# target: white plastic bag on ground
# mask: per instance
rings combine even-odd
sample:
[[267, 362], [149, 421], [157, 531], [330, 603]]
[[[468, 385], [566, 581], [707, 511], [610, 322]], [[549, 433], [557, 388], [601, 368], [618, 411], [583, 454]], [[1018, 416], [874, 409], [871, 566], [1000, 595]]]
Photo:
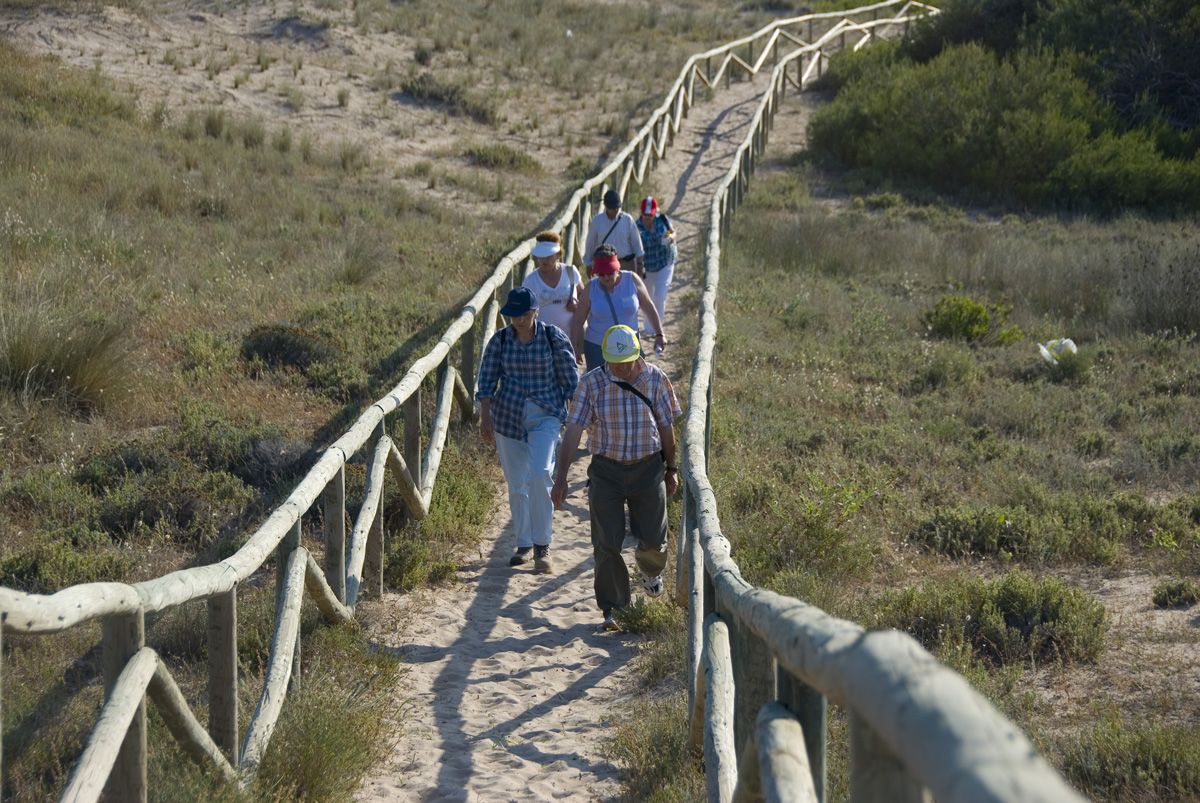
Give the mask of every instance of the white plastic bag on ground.
[[1060, 339], [1053, 339], [1044, 344], [1038, 343], [1039, 352], [1044, 360], [1051, 365], [1058, 365], [1058, 358], [1066, 354], [1073, 354], [1077, 353], [1077, 348], [1075, 343], [1069, 338], [1064, 338]]

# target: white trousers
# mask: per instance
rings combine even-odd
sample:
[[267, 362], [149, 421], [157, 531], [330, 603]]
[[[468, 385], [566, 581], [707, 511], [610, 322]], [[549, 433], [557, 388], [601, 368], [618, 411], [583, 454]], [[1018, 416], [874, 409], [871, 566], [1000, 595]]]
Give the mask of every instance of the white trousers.
[[660, 321], [664, 321], [665, 309], [669, 288], [673, 275], [675, 265], [673, 261], [660, 271], [654, 272], [647, 272], [644, 280], [651, 298], [658, 313]]
[[524, 411], [525, 441], [506, 437], [496, 432], [495, 439], [498, 454], [507, 484], [510, 509], [518, 547], [545, 546], [551, 544], [553, 507], [550, 497], [560, 436], [561, 424], [557, 418], [532, 401], [526, 401]]

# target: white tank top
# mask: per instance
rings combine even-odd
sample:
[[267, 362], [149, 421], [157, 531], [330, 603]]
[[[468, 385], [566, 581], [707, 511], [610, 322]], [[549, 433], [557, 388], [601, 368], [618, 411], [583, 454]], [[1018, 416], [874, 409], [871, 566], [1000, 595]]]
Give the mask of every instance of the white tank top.
[[537, 299], [539, 305], [538, 318], [544, 323], [557, 326], [569, 335], [573, 312], [567, 310], [566, 305], [574, 295], [576, 286], [581, 282], [578, 270], [572, 266], [560, 263], [561, 273], [557, 287], [549, 287], [542, 279], [538, 270], [531, 271], [523, 281], [523, 286], [529, 289]]

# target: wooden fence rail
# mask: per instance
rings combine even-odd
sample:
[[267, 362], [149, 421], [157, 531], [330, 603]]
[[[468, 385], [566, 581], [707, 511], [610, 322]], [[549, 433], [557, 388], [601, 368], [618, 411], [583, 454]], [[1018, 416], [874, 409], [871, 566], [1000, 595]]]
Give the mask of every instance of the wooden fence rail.
[[[850, 795], [852, 800], [937, 801], [1079, 801], [1083, 799], [1038, 755], [1026, 737], [956, 673], [943, 666], [909, 636], [895, 631], [869, 632], [800, 601], [750, 586], [742, 578], [720, 526], [716, 498], [707, 475], [722, 242], [766, 144], [772, 120], [787, 85], [801, 89], [823, 69], [829, 45], [861, 47], [882, 28], [907, 24], [911, 10], [933, 11], [908, 2], [891, 17], [868, 22], [841, 21], [779, 61], [749, 131], [711, 203], [697, 351], [693, 364], [684, 436], [682, 513], [677, 542], [677, 597], [689, 607], [688, 665], [692, 747], [704, 754], [709, 800], [826, 800], [826, 700], [847, 708], [850, 726]], [[794, 60], [796, 81], [787, 72]]]
[[[303, 592], [309, 593], [328, 622], [352, 623], [354, 606], [364, 592], [382, 588], [382, 489], [389, 471], [411, 520], [427, 516], [455, 402], [465, 421], [478, 419], [473, 397], [483, 348], [499, 324], [499, 297], [522, 280], [532, 265], [530, 239], [502, 258], [428, 353], [416, 360], [389, 393], [366, 409], [342, 436], [329, 446], [290, 494], [230, 557], [214, 564], [181, 570], [137, 584], [87, 583], [42, 596], [0, 587], [0, 645], [5, 634], [48, 635], [101, 619], [106, 696], [101, 712], [64, 793], [64, 800], [94, 800], [104, 791], [114, 800], [146, 800], [146, 696], [155, 702], [173, 734], [190, 756], [227, 776], [250, 780], [289, 693], [297, 693], [300, 660], [297, 616]], [[718, 91], [734, 71], [751, 78], [777, 57], [780, 42], [807, 46], [820, 25], [858, 32], [898, 7], [902, 18], [920, 4], [889, 0], [853, 11], [810, 15], [775, 21], [751, 35], [689, 58], [658, 108], [624, 148], [576, 191], [549, 227], [564, 234], [566, 260], [582, 265], [589, 223], [606, 189], [613, 187], [624, 193], [631, 181], [642, 182], [670, 146], [692, 104], [697, 82]], [[195, 721], [166, 668], [144, 644], [145, 616], [202, 599], [207, 604], [209, 717], [207, 732]], [[264, 689], [243, 738], [239, 736], [237, 631], [238, 589], [274, 556], [276, 563], [277, 616]], [[347, 462], [369, 456], [368, 489], [347, 540], [345, 478]], [[319, 514], [325, 553], [320, 564], [299, 542], [306, 518]], [[427, 436], [422, 421], [422, 387], [433, 377], [437, 394]], [[394, 443], [388, 434], [387, 417], [399, 411], [403, 422], [403, 444]]]

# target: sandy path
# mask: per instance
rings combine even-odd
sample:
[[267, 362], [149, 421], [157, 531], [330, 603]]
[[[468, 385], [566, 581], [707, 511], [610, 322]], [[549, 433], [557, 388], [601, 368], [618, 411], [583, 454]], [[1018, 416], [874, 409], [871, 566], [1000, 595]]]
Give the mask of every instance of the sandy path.
[[[630, 673], [639, 640], [638, 636], [596, 633], [600, 617], [592, 596], [592, 562], [584, 484], [587, 457], [580, 458], [571, 469], [567, 510], [556, 512], [552, 576], [535, 575], [525, 567], [515, 570], [506, 565], [516, 543], [502, 493], [497, 495], [498, 523], [485, 537], [486, 557], [463, 565], [458, 586], [402, 596], [384, 595], [380, 620], [388, 632], [374, 634], [380, 645], [402, 656], [408, 669], [396, 694], [396, 726], [401, 736], [389, 758], [364, 780], [358, 800], [590, 800], [615, 798], [620, 792], [620, 769], [604, 756], [607, 728], [631, 686]], [[749, 126], [763, 79], [753, 84], [737, 83], [708, 103], [694, 106], [667, 158], [655, 170], [654, 181], [679, 234], [680, 260], [667, 317], [667, 336], [676, 331], [694, 276], [711, 196]], [[680, 369], [669, 357], [686, 366], [690, 344], [675, 344], [660, 364], [676, 379]], [[626, 209], [635, 209], [637, 199], [627, 199]]]

